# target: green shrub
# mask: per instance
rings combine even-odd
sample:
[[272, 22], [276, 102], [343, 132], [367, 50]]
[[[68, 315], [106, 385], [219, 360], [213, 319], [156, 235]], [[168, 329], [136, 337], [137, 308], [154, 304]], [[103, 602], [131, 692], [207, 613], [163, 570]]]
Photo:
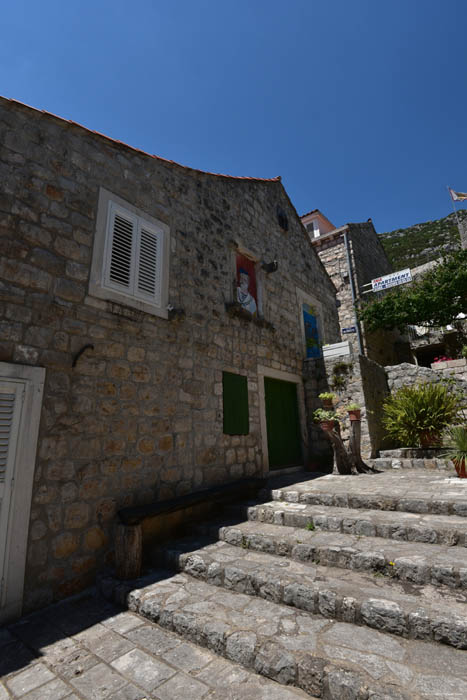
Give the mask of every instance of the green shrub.
[[323, 392], [318, 395], [318, 397], [319, 399], [324, 400], [335, 400], [337, 397], [335, 393], [329, 392]]
[[323, 422], [335, 420], [338, 420], [337, 414], [333, 411], [323, 409], [319, 408], [313, 412], [313, 418], [315, 422]]
[[403, 387], [387, 398], [383, 405], [383, 425], [388, 436], [392, 438], [401, 446], [410, 447], [418, 446], [421, 432], [430, 431], [438, 435], [448, 426], [453, 423], [461, 408], [459, 395], [451, 390], [446, 384], [425, 382], [424, 383]]

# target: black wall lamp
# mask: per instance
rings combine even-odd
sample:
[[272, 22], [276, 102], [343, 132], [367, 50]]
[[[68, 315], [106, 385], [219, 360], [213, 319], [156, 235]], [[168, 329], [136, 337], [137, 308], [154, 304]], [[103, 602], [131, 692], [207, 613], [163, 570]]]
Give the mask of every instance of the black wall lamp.
[[278, 267], [278, 260], [274, 260], [269, 263], [262, 262], [261, 267], [267, 274], [277, 271]]

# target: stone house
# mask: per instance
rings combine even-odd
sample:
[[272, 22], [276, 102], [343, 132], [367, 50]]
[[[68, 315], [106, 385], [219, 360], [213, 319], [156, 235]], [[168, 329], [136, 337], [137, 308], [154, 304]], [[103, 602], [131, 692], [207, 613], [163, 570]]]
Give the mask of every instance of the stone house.
[[292, 465], [306, 465], [314, 444], [310, 444], [303, 381], [304, 360], [310, 345], [340, 341], [335, 290], [279, 178], [269, 180], [218, 175], [191, 169], [146, 153], [65, 120], [14, 101], [0, 99], [0, 230], [2, 243], [0, 273], [0, 622], [83, 589], [93, 582], [97, 571], [112, 561], [112, 535], [117, 508], [161, 500]]
[[365, 286], [375, 278], [392, 272], [392, 268], [371, 220], [360, 223], [349, 223], [336, 228], [319, 210], [315, 209], [301, 217], [303, 223], [308, 232], [313, 246], [317, 252], [337, 290], [339, 321], [343, 339], [349, 340], [354, 352], [362, 354], [382, 365], [395, 364], [402, 360], [411, 361], [410, 351], [397, 332], [368, 333], [355, 318], [355, 309], [364, 297]]

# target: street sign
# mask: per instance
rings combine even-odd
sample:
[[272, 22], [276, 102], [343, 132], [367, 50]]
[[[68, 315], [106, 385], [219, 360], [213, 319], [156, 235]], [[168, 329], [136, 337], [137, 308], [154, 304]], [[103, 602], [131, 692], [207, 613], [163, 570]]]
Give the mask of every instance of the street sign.
[[371, 281], [372, 291], [375, 292], [380, 291], [412, 281], [411, 270], [409, 268], [399, 271], [377, 278], [376, 278]]
[[354, 333], [356, 333], [356, 327], [354, 326], [350, 326], [352, 327], [343, 328], [342, 331], [343, 334]]

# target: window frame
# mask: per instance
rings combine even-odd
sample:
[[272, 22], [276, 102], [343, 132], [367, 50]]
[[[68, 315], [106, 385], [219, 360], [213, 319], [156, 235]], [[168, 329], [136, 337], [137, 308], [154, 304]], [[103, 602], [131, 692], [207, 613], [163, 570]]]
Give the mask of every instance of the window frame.
[[[114, 194], [100, 187], [97, 218], [89, 286], [89, 295], [97, 298], [127, 306], [167, 319], [168, 314], [169, 265], [170, 245], [170, 228], [163, 222], [155, 218]], [[160, 276], [160, 293], [158, 303], [144, 297], [142, 293], [127, 291], [109, 279], [111, 241], [113, 233], [112, 223], [115, 212], [120, 212], [122, 216], [128, 217], [136, 226], [135, 237], [132, 249], [132, 257], [130, 273], [134, 284], [138, 277], [138, 259], [141, 234], [142, 227], [150, 233], [156, 235], [161, 242], [162, 249], [160, 258], [157, 262]]]
[[237, 254], [247, 258], [253, 262], [255, 267], [256, 285], [257, 297], [256, 301], [257, 305], [257, 318], [264, 319], [264, 312], [266, 297], [264, 281], [264, 274], [260, 262], [260, 258], [250, 250], [238, 243], [232, 251], [231, 258], [232, 281], [231, 290], [231, 302], [237, 303]]

